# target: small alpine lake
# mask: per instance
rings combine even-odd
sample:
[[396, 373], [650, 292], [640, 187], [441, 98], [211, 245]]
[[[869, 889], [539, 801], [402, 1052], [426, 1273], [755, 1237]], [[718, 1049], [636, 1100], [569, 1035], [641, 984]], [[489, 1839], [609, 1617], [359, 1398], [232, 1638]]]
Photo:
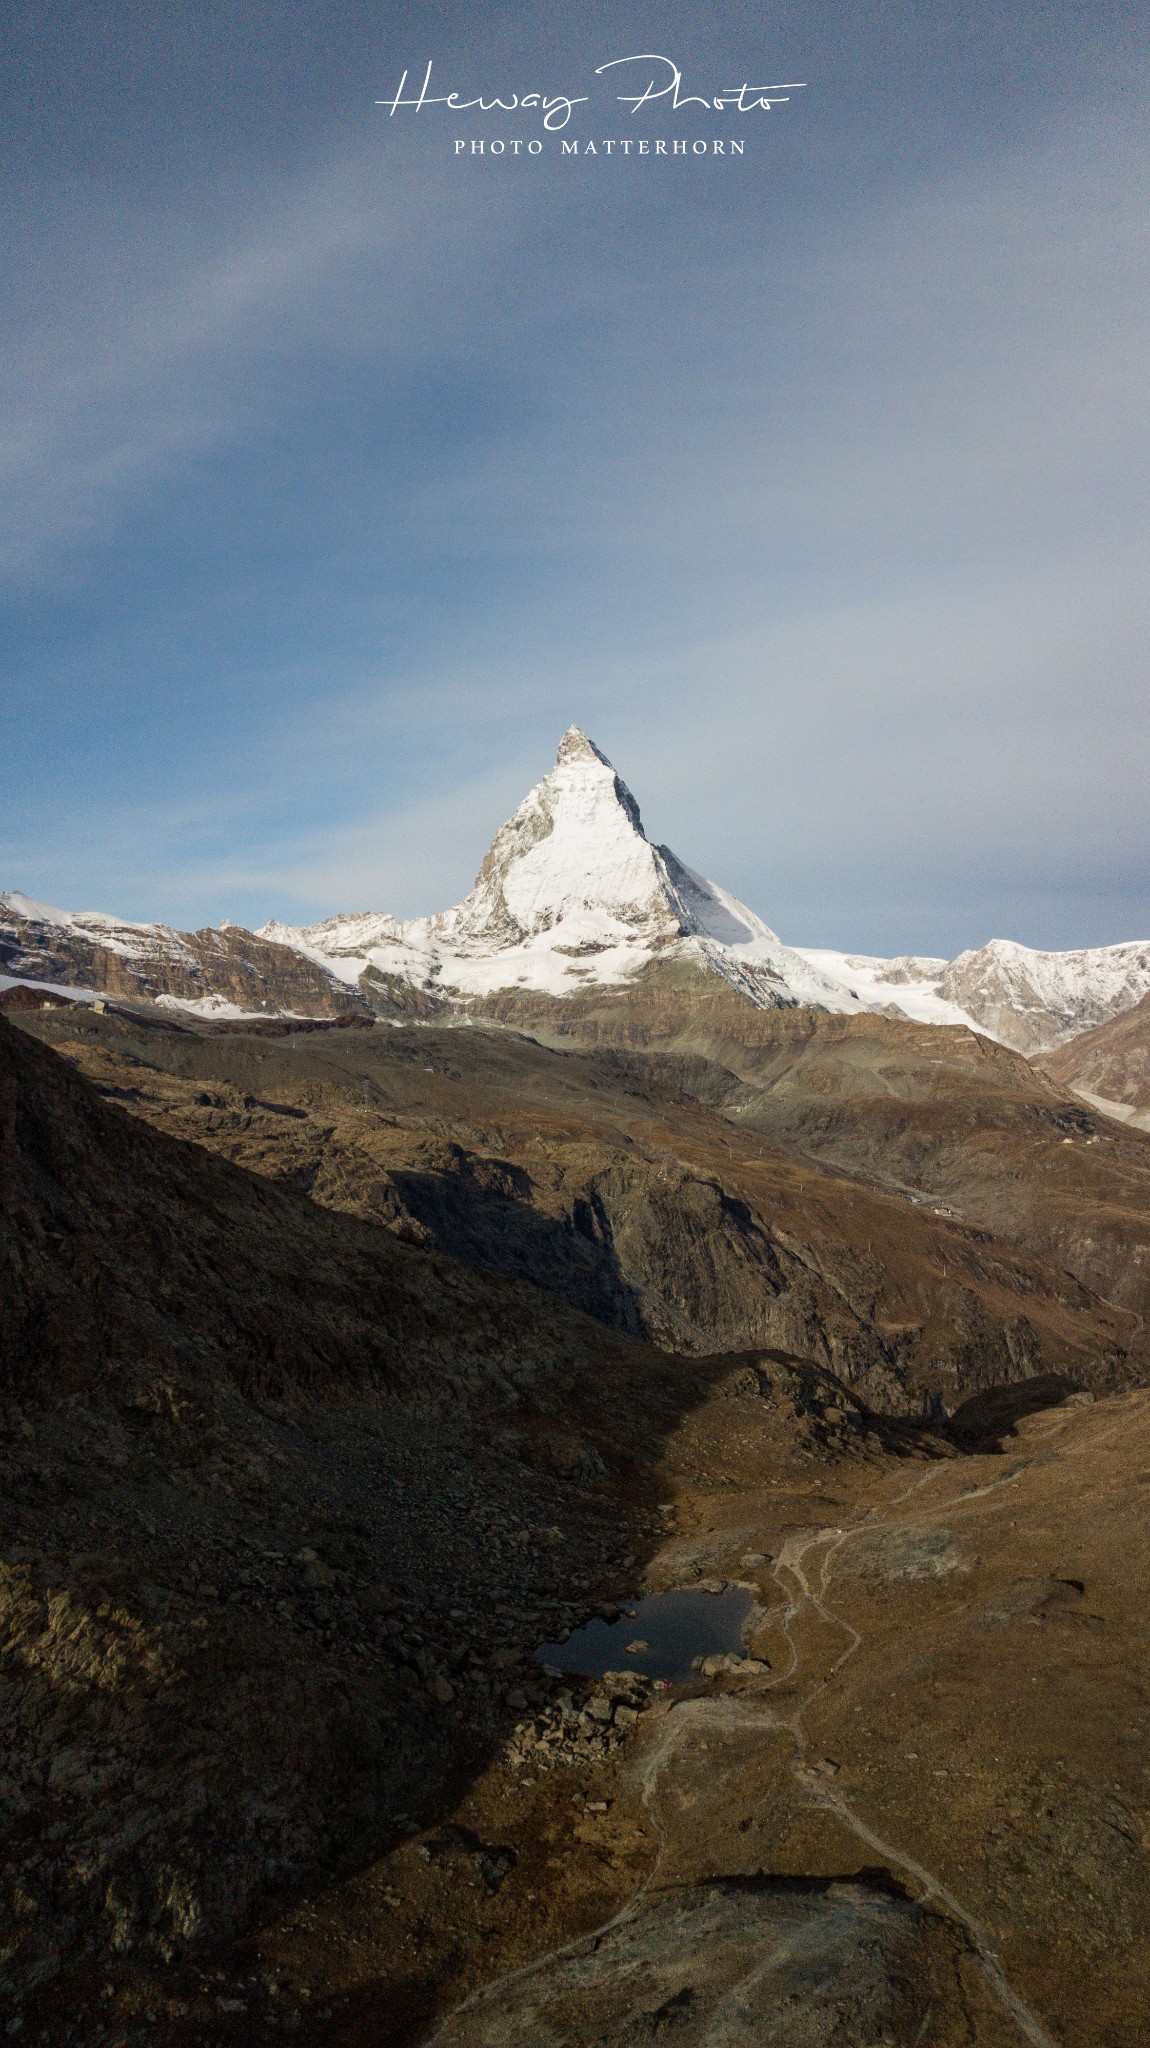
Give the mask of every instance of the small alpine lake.
[[651, 1679], [672, 1683], [689, 1683], [701, 1658], [720, 1653], [745, 1654], [743, 1631], [755, 1603], [747, 1587], [720, 1583], [709, 1589], [697, 1586], [648, 1595], [631, 1607], [622, 1608], [614, 1621], [597, 1616], [572, 1632], [565, 1641], [544, 1643], [534, 1653], [538, 1662], [557, 1671], [595, 1678], [609, 1671], [633, 1670]]

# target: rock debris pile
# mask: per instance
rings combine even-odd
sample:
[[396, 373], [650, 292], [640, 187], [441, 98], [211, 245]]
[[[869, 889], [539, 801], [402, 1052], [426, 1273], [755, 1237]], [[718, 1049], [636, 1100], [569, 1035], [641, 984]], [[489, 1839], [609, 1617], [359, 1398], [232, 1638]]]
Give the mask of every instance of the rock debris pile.
[[635, 1672], [607, 1672], [578, 1695], [569, 1687], [559, 1690], [544, 1711], [518, 1724], [504, 1751], [505, 1761], [520, 1772], [543, 1773], [558, 1767], [604, 1761], [621, 1747], [655, 1692], [666, 1692], [666, 1687]]

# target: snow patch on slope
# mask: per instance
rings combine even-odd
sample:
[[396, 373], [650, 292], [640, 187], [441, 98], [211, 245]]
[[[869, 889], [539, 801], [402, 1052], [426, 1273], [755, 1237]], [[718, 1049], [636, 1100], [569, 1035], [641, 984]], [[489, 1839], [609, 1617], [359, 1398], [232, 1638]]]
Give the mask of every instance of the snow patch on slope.
[[994, 1036], [961, 1005], [941, 995], [941, 981], [948, 962], [923, 956], [902, 956], [889, 960], [874, 956], [848, 955], [837, 951], [804, 947], [797, 949], [812, 966], [858, 995], [868, 1007], [897, 1012], [913, 1021], [936, 1025], [963, 1026]]
[[76, 934], [107, 950], [132, 959], [147, 958], [161, 945], [167, 952], [192, 956], [184, 935], [174, 928], [158, 923], [138, 923], [94, 912], [73, 913], [46, 904], [18, 892], [0, 892], [0, 913], [7, 912], [25, 921]]
[[[184, 1013], [210, 1021], [257, 1020], [267, 1022], [269, 1014], [265, 1011], [246, 1009], [225, 998], [214, 994], [199, 998], [187, 998], [163, 994], [154, 998], [156, 1007], [171, 1012]], [[279, 1009], [274, 1014], [278, 1017], [292, 1017], [298, 1013]]]

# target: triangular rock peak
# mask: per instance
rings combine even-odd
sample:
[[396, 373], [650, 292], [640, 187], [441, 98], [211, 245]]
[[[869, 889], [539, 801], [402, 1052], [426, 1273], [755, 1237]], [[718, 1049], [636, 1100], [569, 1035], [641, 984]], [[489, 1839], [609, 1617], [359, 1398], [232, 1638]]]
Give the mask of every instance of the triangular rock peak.
[[583, 951], [644, 930], [652, 936], [673, 929], [674, 919], [663, 892], [656, 853], [645, 837], [637, 803], [606, 757], [576, 728], [570, 728], [561, 742], [554, 768], [532, 789], [492, 842], [471, 893], [457, 908], [429, 921], [436, 936], [447, 943], [477, 941], [507, 946], [562, 928], [561, 942]]
[[452, 910], [403, 922], [385, 913], [335, 917], [303, 929], [272, 922], [255, 935], [229, 921], [193, 934], [90, 912], [72, 913], [17, 892], [0, 893], [0, 991], [14, 981], [50, 1000], [140, 999], [210, 1018], [282, 1013], [326, 1017], [375, 1010], [441, 1012], [446, 1001], [465, 1017], [486, 998], [510, 991], [563, 997], [610, 984], [635, 984], [669, 964], [680, 987], [694, 975], [721, 977], [758, 1005], [807, 1004], [842, 1011], [872, 1010], [924, 1024], [972, 1027], [1028, 1055], [1060, 1044], [1133, 1008], [1150, 990], [1150, 943], [1139, 941], [1051, 954], [999, 939], [953, 960], [913, 955], [884, 958], [820, 948], [790, 948], [738, 899], [647, 838], [635, 799], [605, 754], [581, 728], [571, 725], [561, 739], [554, 765], [496, 834], [469, 895]]
[[593, 760], [608, 768], [612, 765], [588, 736], [579, 727], [572, 725], [566, 730], [559, 744], [556, 760], [557, 767], [569, 760]]
[[492, 841], [471, 893], [452, 910], [405, 922], [380, 914], [335, 918], [302, 930], [272, 923], [262, 934], [311, 953], [349, 981], [382, 973], [466, 999], [518, 988], [563, 996], [592, 985], [627, 982], [662, 960], [690, 961], [703, 972], [717, 972], [763, 1006], [812, 1001], [837, 1009], [862, 1008], [859, 1000], [792, 951], [745, 905], [646, 838], [637, 802], [605, 754], [579, 727], [571, 726], [561, 739], [554, 768], [535, 785]]

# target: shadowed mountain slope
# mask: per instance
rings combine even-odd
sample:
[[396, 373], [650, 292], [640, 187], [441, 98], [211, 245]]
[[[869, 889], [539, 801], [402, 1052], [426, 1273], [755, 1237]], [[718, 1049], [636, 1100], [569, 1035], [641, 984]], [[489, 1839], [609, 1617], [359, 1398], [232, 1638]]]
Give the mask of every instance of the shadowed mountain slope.
[[[874, 1408], [900, 1414], [952, 1406], [983, 1386], [1050, 1370], [1098, 1387], [1137, 1378], [1138, 1316], [1109, 1304], [1052, 1260], [833, 1164], [825, 1167], [730, 1117], [747, 1092], [731, 1069], [709, 1058], [547, 1048], [510, 1031], [377, 1028], [280, 1036], [151, 1031], [129, 1020], [48, 1014], [30, 1023], [136, 1114], [310, 1195], [316, 1204], [380, 1222], [406, 1240], [435, 1245], [474, 1266], [530, 1280], [620, 1332], [699, 1355], [772, 1346], [835, 1371]], [[767, 1019], [732, 997], [737, 1013]]]
[[1150, 1119], [1150, 994], [1128, 1010], [1034, 1061], [1037, 1066], [1060, 1086], [1070, 1089], [1105, 1109], [1109, 1114], [1134, 1121], [1144, 1129]]
[[872, 1014], [847, 1019], [807, 1010], [760, 1012], [719, 990], [686, 987], [670, 972], [650, 976], [642, 991], [623, 999], [609, 992], [555, 1003], [520, 996], [493, 1005], [499, 1016], [555, 1045], [634, 1048], [650, 1058], [670, 1058], [682, 1084], [740, 1128], [769, 1136], [797, 1157], [993, 1233], [1064, 1269], [1140, 1322], [1150, 1311], [1150, 1139], [1092, 1110], [1020, 1055], [968, 1030], [920, 1025]]
[[249, 1391], [274, 1393], [351, 1381], [434, 1398], [445, 1390], [435, 1376], [450, 1370], [453, 1382], [536, 1380], [545, 1366], [586, 1364], [588, 1338], [599, 1355], [606, 1338], [594, 1324], [581, 1328], [549, 1302], [399, 1242], [367, 1221], [335, 1220], [289, 1185], [276, 1187], [203, 1150], [154, 1133], [100, 1096], [57, 1055], [0, 1019], [0, 1204], [5, 1312], [0, 1331], [0, 1368], [13, 1392], [41, 1374], [84, 1381], [115, 1366], [166, 1365], [230, 1374]]
[[[587, 1431], [623, 1476], [646, 1430], [659, 1435], [708, 1374], [621, 1339], [533, 1288], [467, 1268], [151, 1128], [106, 1101], [58, 1055], [0, 1019], [0, 1729], [5, 1747], [0, 1852], [0, 1999], [4, 2004], [101, 1954], [172, 1956], [207, 1936], [233, 1933], [260, 1901], [371, 1837], [491, 1742], [505, 1708], [487, 1659], [555, 1630], [631, 1532], [634, 1517], [604, 1494], [609, 1468]], [[638, 1382], [644, 1390], [644, 1429], [621, 1428]]]

